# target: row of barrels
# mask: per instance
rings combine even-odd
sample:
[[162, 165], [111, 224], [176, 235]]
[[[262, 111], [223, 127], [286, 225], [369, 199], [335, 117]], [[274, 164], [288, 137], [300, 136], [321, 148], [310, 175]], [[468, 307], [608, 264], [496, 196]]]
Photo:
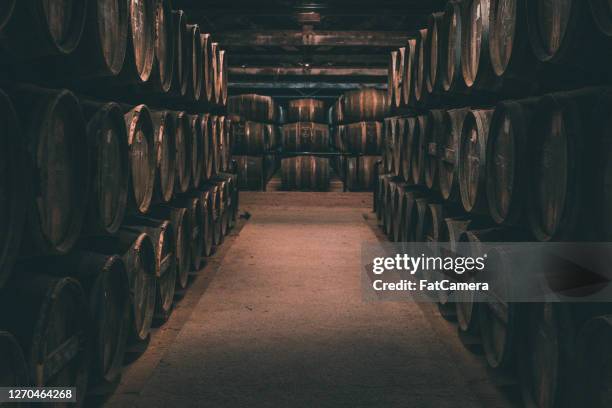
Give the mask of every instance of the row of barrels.
[[327, 121], [331, 126], [353, 123], [379, 121], [383, 120], [388, 114], [390, 110], [391, 104], [386, 92], [373, 88], [364, 88], [355, 90], [348, 91], [339, 97], [333, 105], [329, 108]]
[[146, 216], [128, 216], [115, 235], [88, 237], [79, 242], [77, 249], [67, 255], [41, 257], [19, 261], [14, 275], [0, 292], [0, 333], [0, 355], [10, 355], [11, 364], [3, 367], [2, 386], [76, 387], [77, 406], [82, 406], [88, 392], [99, 393], [120, 379], [124, 362], [140, 355], [148, 344], [152, 328], [162, 326], [171, 315], [174, 305], [188, 287], [191, 271], [198, 271], [224, 241], [224, 237], [235, 224], [238, 211], [238, 193], [236, 175], [227, 173], [220, 173], [198, 189], [194, 189], [168, 203], [154, 206]]
[[431, 14], [427, 26], [421, 29], [402, 47], [390, 53], [388, 84], [388, 97], [393, 108], [434, 106], [467, 95], [485, 97], [500, 94], [510, 97], [522, 97], [534, 94], [539, 90], [580, 83], [590, 84], [605, 81], [608, 76], [606, 67], [612, 56], [609, 50], [612, 17], [607, 3], [599, 0], [581, 1], [552, 1], [545, 4], [526, 0], [463, 0], [448, 2], [444, 11]]
[[517, 226], [528, 229], [538, 241], [598, 240], [607, 241], [612, 230], [607, 208], [609, 207], [607, 180], [611, 161], [608, 117], [612, 108], [612, 95], [609, 88], [592, 87], [566, 92], [548, 94], [538, 98], [503, 101], [490, 108], [467, 108], [444, 110], [432, 110], [421, 116], [390, 118], [385, 121], [386, 147], [383, 155], [385, 172], [400, 177], [406, 182], [435, 191], [446, 202], [455, 204], [470, 214], [491, 219], [500, 225]]
[[184, 112], [151, 111], [144, 104], [136, 107], [78, 99], [71, 91], [46, 89], [25, 85], [14, 85], [6, 88], [7, 93], [0, 92], [0, 114], [7, 130], [0, 135], [3, 175], [1, 186], [2, 204], [2, 236], [0, 240], [0, 288], [11, 273], [11, 266], [19, 253], [23, 256], [68, 254], [80, 237], [116, 233], [126, 214], [147, 214], [153, 203], [168, 203], [175, 193], [184, 194], [229, 169], [231, 124], [224, 116], [190, 115]]
[[52, 6], [39, 4], [33, 5], [23, 1], [10, 1], [1, 9], [0, 24], [0, 54], [2, 58], [2, 70], [22, 80], [37, 78], [55, 87], [68, 85], [103, 92], [110, 88], [137, 85], [130, 93], [154, 94], [187, 102], [202, 102], [210, 106], [225, 106], [227, 102], [227, 55], [208, 33], [202, 33], [198, 24], [188, 24], [186, 14], [181, 10], [173, 10], [169, 0], [142, 1], [138, 0], [83, 0], [79, 1], [55, 1]]
[[277, 104], [275, 100], [270, 96], [254, 94], [242, 94], [228, 97], [227, 113], [234, 121], [247, 121], [258, 122], [266, 124], [277, 124], [285, 122], [285, 111], [281, 105]]
[[[524, 405], [543, 407], [574, 406], [607, 407], [605, 393], [610, 385], [608, 359], [612, 354], [612, 349], [603, 342], [609, 339], [611, 324], [609, 304], [525, 303], [503, 302], [501, 292], [477, 300], [473, 293], [450, 293], [439, 290], [437, 299], [440, 312], [443, 317], [456, 323], [461, 338], [472, 347], [481, 347], [488, 365], [505, 377], [512, 376], [519, 382]], [[449, 251], [456, 251], [460, 242], [472, 244], [525, 241], [531, 239], [525, 231], [511, 226], [500, 226], [491, 221], [467, 214], [462, 209], [445, 202], [435, 193], [422, 186], [414, 186], [391, 174], [379, 174], [374, 195], [374, 207], [379, 224], [391, 241], [408, 242], [449, 243]], [[488, 251], [488, 264], [497, 268], [496, 276], [511, 277], [518, 266], [519, 253], [493, 248]], [[494, 290], [504, 291], [500, 280]], [[384, 167], [381, 162], [377, 170], [384, 173]]]
[[257, 156], [239, 155], [234, 155], [233, 158], [237, 163], [237, 168], [238, 186], [241, 191], [265, 191], [268, 182], [278, 169], [278, 157], [274, 154], [262, 154]]

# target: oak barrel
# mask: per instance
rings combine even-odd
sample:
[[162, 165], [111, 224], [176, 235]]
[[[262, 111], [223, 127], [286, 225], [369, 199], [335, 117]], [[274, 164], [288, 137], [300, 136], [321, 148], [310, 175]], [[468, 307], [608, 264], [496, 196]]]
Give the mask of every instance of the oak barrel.
[[288, 122], [307, 122], [326, 123], [325, 118], [325, 104], [323, 100], [311, 99], [298, 99], [296, 100], [292, 100], [288, 102], [287, 118]]
[[460, 199], [458, 174], [459, 146], [463, 122], [470, 109], [458, 109], [448, 110], [445, 114], [446, 127], [448, 131], [442, 134], [442, 139], [440, 140], [439, 153], [439, 165], [438, 169], [439, 175], [439, 189], [443, 199], [450, 201], [457, 201]]
[[175, 191], [183, 193], [187, 191], [191, 186], [192, 164], [192, 141], [193, 137], [189, 115], [185, 112], [181, 111], [179, 112], [175, 112], [175, 132], [176, 154], [175, 158], [176, 168], [176, 180]]
[[486, 160], [487, 144], [491, 119], [493, 113], [493, 109], [484, 109], [480, 110], [471, 110], [467, 115], [464, 120], [459, 143], [458, 177], [462, 206], [469, 213], [478, 213], [488, 215], [488, 208], [486, 190]]
[[136, 212], [144, 214], [148, 211], [152, 201], [156, 174], [156, 168], [157, 160], [156, 156], [155, 139], [153, 124], [150, 112], [146, 105], [138, 105], [126, 113], [124, 117], [126, 123], [128, 140], [128, 144], [130, 152], [130, 182], [128, 192], [128, 207], [131, 212]]
[[117, 232], [123, 220], [127, 206], [130, 169], [127, 130], [122, 111], [118, 104], [112, 102], [101, 105], [84, 102], [83, 106], [86, 117], [90, 118], [87, 127], [87, 131], [92, 171], [91, 192], [85, 227], [85, 232], [89, 234], [113, 234]]
[[151, 112], [152, 119], [155, 133], [156, 172], [154, 191], [154, 201], [169, 202], [174, 194], [176, 175], [176, 143], [175, 138], [176, 134], [175, 123], [175, 117], [173, 112], [164, 110]]
[[310, 122], [299, 122], [297, 123], [287, 124], [283, 125], [283, 131], [282, 146], [286, 152], [325, 152], [329, 150], [330, 143], [329, 126]]
[[347, 152], [374, 155], [381, 154], [383, 145], [383, 126], [382, 122], [360, 122], [358, 123], [350, 124], [343, 127], [345, 134], [343, 140]]

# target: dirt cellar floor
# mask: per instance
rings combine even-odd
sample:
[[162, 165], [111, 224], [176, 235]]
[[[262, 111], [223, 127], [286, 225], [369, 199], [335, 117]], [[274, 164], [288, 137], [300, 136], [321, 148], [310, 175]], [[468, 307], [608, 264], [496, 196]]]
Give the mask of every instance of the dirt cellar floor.
[[371, 213], [371, 193], [329, 193], [241, 192], [241, 213], [248, 212], [252, 217], [241, 220], [221, 249], [197, 276], [167, 324], [155, 331], [147, 351], [126, 369], [122, 382], [104, 405], [110, 407], [369, 407], [514, 407], [518, 396], [517, 387], [508, 380], [490, 375], [478, 347], [466, 347], [459, 338], [454, 326], [440, 317], [435, 305], [424, 304], [362, 301], [360, 270], [362, 242], [384, 240]]

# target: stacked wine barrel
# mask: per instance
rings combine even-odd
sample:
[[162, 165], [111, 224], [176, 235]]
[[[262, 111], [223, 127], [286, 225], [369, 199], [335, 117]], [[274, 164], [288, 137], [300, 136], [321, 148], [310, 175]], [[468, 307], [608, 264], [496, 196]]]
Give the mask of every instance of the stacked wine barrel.
[[[549, 2], [492, 0], [449, 1], [444, 11], [430, 15], [429, 21], [401, 48], [390, 53], [388, 95], [393, 111], [384, 121], [383, 161], [379, 165], [373, 204], [379, 224], [391, 241], [458, 243], [582, 241], [608, 242], [612, 233], [609, 211], [612, 205], [607, 181], [612, 161], [612, 145], [609, 131], [612, 100], [609, 70], [612, 28], [608, 4], [600, 1]], [[517, 375], [526, 407], [606, 406], [604, 393], [612, 384], [603, 360], [612, 355], [610, 347], [601, 342], [610, 335], [610, 304], [514, 304], [493, 300], [499, 293], [481, 303], [461, 294], [455, 303], [449, 303], [449, 293], [438, 293], [440, 314], [457, 322], [460, 338], [483, 347], [488, 364], [495, 370]], [[501, 250], [490, 252], [505, 279], [511, 279], [520, 255]]]
[[230, 97], [228, 103], [228, 114], [232, 120], [233, 134], [234, 139], [232, 149], [234, 159], [237, 163], [238, 169], [238, 183], [241, 190], [265, 191], [267, 183], [278, 168], [278, 156], [277, 151], [280, 144], [279, 129], [278, 125], [282, 119], [282, 113], [280, 106], [276, 104], [272, 97], [253, 94], [245, 94]]
[[381, 159], [384, 143], [383, 120], [389, 113], [389, 104], [387, 94], [383, 91], [365, 88], [348, 92], [341, 96], [329, 110], [329, 120], [332, 135], [332, 143], [335, 149], [343, 154], [333, 159], [332, 163], [335, 171], [340, 174], [348, 191], [372, 191], [375, 184], [375, 165]]
[[225, 113], [227, 97], [226, 53], [195, 25], [186, 24], [186, 14], [170, 8], [170, 1], [125, 1], [55, 2], [53, 7], [33, 7], [27, 2], [11, 2], [12, 7], [0, 7], [0, 74], [4, 80], [0, 92], [0, 215], [0, 356], [8, 365], [0, 385], [76, 387], [78, 404], [82, 406], [88, 391], [106, 389], [120, 378], [126, 353], [140, 354], [147, 345], [152, 328], [164, 323], [189, 285], [192, 272], [200, 270], [236, 222], [239, 196], [235, 162], [231, 162], [231, 121]]
[[281, 162], [282, 186], [283, 190], [328, 191], [330, 183], [330, 158], [316, 153], [328, 153], [331, 146], [329, 128], [326, 122], [326, 111], [324, 101], [315, 99], [299, 99], [289, 101], [287, 111], [287, 123], [282, 126], [281, 144], [283, 155]]

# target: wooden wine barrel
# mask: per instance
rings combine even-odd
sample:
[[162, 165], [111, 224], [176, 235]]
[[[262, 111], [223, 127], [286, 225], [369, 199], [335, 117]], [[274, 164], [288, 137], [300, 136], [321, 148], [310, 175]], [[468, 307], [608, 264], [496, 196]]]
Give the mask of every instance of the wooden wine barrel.
[[444, 110], [429, 110], [427, 118], [427, 125], [425, 131], [425, 153], [423, 157], [424, 177], [425, 186], [431, 190], [438, 187], [438, 169], [439, 163], [440, 145], [443, 134], [447, 132]]
[[538, 241], [579, 239], [582, 237], [591, 236], [604, 224], [599, 205], [605, 201], [600, 192], [605, 190], [601, 183], [601, 171], [607, 151], [599, 136], [603, 127], [608, 113], [594, 114], [595, 107], [608, 106], [610, 98], [604, 100], [600, 99], [608, 90], [599, 88], [587, 88], [566, 93], [557, 93], [544, 96], [536, 106], [530, 128], [529, 167], [528, 190], [530, 195], [528, 202], [527, 213], [531, 230]]
[[0, 366], [0, 376], [3, 386], [10, 387], [21, 387], [28, 386], [30, 382], [28, 375], [28, 369], [22, 348], [15, 337], [10, 333], [6, 331], [0, 331], [0, 358], [4, 362], [2, 366]]
[[0, 202], [0, 212], [2, 219], [0, 223], [0, 288], [4, 286], [12, 271], [14, 263], [18, 254], [25, 222], [26, 208], [24, 204], [28, 198], [27, 186], [28, 184], [25, 164], [27, 159], [26, 146], [22, 138], [14, 135], [21, 135], [20, 124], [12, 103], [8, 96], [0, 89], [0, 123], [3, 123], [4, 130], [0, 134], [0, 173], [4, 175], [0, 180], [0, 196], [4, 198]]
[[201, 182], [203, 170], [204, 147], [205, 147], [204, 141], [205, 133], [202, 127], [201, 119], [199, 115], [188, 115], [191, 133], [191, 146], [188, 150], [191, 152], [191, 156], [190, 160], [191, 164], [191, 186], [194, 188], [198, 188]]
[[390, 134], [391, 138], [388, 141], [387, 149], [389, 153], [390, 163], [390, 172], [393, 176], [400, 177], [402, 176], [402, 169], [403, 159], [406, 153], [406, 148], [407, 138], [406, 134], [407, 130], [407, 118], [397, 118], [389, 123], [393, 126]]
[[344, 139], [346, 150], [351, 153], [356, 153], [376, 155], [382, 153], [383, 143], [383, 126], [382, 122], [360, 122], [358, 123], [350, 124], [343, 127], [346, 131]]
[[87, 16], [87, 1], [76, 2], [63, 0], [53, 2], [53, 5], [42, 3], [33, 4], [23, 1], [14, 1], [3, 2], [2, 10], [4, 18], [0, 14], [0, 25], [4, 25], [3, 32], [4, 37], [1, 41], [12, 57], [18, 60], [28, 60], [42, 57], [55, 56], [65, 56], [71, 54], [80, 43]]
[[405, 193], [403, 213], [403, 217], [399, 220], [401, 233], [400, 232], [399, 241], [404, 242], [416, 242], [416, 231], [418, 224], [418, 201], [427, 197], [426, 193], [421, 188], [412, 186], [406, 189]]
[[176, 34], [174, 28], [171, 4], [166, 1], [157, 1], [156, 4], [154, 29], [155, 35], [155, 60], [152, 75], [151, 84], [156, 92], [167, 94], [171, 88], [174, 74], [175, 48], [175, 38]]
[[426, 211], [423, 215], [423, 240], [426, 242], [441, 242], [444, 220], [448, 214], [445, 214], [445, 207], [441, 204], [435, 203], [431, 203], [426, 207]]
[[444, 15], [443, 11], [437, 13], [433, 13], [429, 16], [427, 28], [428, 34], [425, 45], [425, 59], [427, 62], [427, 71], [425, 77], [425, 85], [427, 94], [431, 95], [440, 91], [442, 87], [441, 86], [440, 59], [441, 49], [440, 45], [441, 41], [442, 26]]
[[212, 217], [212, 221], [211, 226], [212, 226], [213, 246], [216, 247], [220, 245], [223, 241], [223, 236], [221, 227], [223, 223], [225, 194], [222, 183], [216, 183], [211, 180], [203, 186], [203, 191], [206, 192]]
[[404, 65], [403, 80], [401, 90], [402, 95], [401, 102], [401, 106], [414, 106], [414, 78], [415, 72], [414, 63], [416, 55], [416, 45], [417, 43], [415, 38], [411, 38], [407, 40]]
[[154, 129], [150, 112], [146, 105], [138, 105], [126, 113], [124, 116], [128, 133], [128, 144], [130, 152], [130, 182], [128, 192], [128, 207], [131, 212], [137, 212], [143, 214], [147, 213], [151, 204], [152, 200], [156, 174], [156, 165], [157, 161], [156, 154]]
[[458, 175], [460, 194], [463, 207], [468, 213], [478, 213], [488, 215], [488, 207], [486, 191], [486, 160], [487, 142], [493, 109], [485, 109], [481, 110], [471, 110], [465, 117], [461, 133], [459, 150]]
[[87, 7], [87, 16], [81, 40], [74, 53], [68, 59], [53, 61], [59, 68], [53, 70], [55, 76], [64, 78], [75, 77], [82, 79], [87, 79], [103, 77], [114, 77], [120, 73], [125, 61], [127, 48], [128, 18], [129, 11], [127, 2], [122, 0], [104, 0], [89, 3]]
[[400, 47], [396, 56], [397, 57], [396, 68], [396, 78], [394, 84], [395, 89], [393, 91], [393, 100], [389, 100], [389, 104], [397, 108], [401, 108], [402, 98], [402, 86], [404, 79], [404, 71], [405, 73], [404, 65], [406, 57], [407, 47]]
[[392, 179], [388, 179], [384, 191], [384, 196], [382, 199], [384, 203], [384, 209], [382, 227], [384, 233], [391, 239], [394, 235], [393, 230], [394, 224], [394, 220], [398, 211], [402, 207], [398, 204], [399, 198], [403, 198], [403, 195], [397, 195], [398, 181]]
[[393, 242], [402, 242], [404, 222], [406, 217], [406, 193], [411, 189], [406, 183], [400, 182], [393, 182], [388, 186], [390, 187], [387, 192], [386, 230], [389, 240]]
[[[58, 254], [66, 254], [72, 249], [82, 229], [86, 207], [83, 203], [88, 196], [89, 188], [89, 159], [86, 132], [86, 127], [81, 108], [76, 98], [71, 92], [64, 90], [49, 90], [26, 86], [11, 88], [10, 94], [20, 120], [28, 157], [26, 173], [32, 179], [24, 184], [31, 184], [29, 198], [20, 204], [27, 208], [25, 241], [22, 247], [28, 251], [23, 255], [31, 255], [35, 253]], [[12, 191], [19, 193], [20, 187]], [[15, 170], [7, 170], [9, 175]], [[22, 180], [18, 174], [17, 180]]]
[[539, 61], [558, 64], [578, 66], [591, 70], [600, 70], [599, 64], [609, 55], [598, 52], [601, 46], [605, 47], [605, 42], [601, 43], [602, 38], [596, 32], [596, 26], [588, 14], [589, 2], [583, 1], [548, 2], [543, 4], [526, 1], [528, 30], [532, 50]]
[[358, 157], [349, 157], [346, 161], [346, 186], [349, 191], [372, 191], [374, 187], [375, 175], [375, 164], [382, 158], [379, 156], [360, 156]]
[[[608, 37], [612, 37], [612, 14], [609, 2], [605, 0], [589, 0], [591, 14], [600, 33]], [[0, 30], [2, 25], [0, 24]]]
[[128, 336], [131, 326], [130, 284], [127, 270], [123, 260], [118, 255], [107, 255], [86, 251], [77, 251], [66, 257], [56, 257], [44, 260], [45, 269], [57, 276], [68, 276], [78, 280], [84, 289], [88, 304], [88, 314], [91, 330], [90, 352], [91, 358], [89, 384], [105, 383], [111, 384], [120, 378], [122, 369]]
[[378, 188], [375, 193], [374, 196], [375, 203], [374, 204], [378, 225], [382, 227], [383, 221], [385, 214], [385, 203], [386, 189], [388, 182], [389, 175], [384, 174], [379, 174], [378, 179], [377, 186]]
[[[445, 218], [439, 231], [439, 241], [437, 242], [449, 243], [448, 251], [454, 252], [456, 251], [457, 243], [462, 233], [468, 230], [472, 221], [464, 217], [456, 217], [452, 218]], [[438, 309], [442, 317], [448, 320], [456, 320], [456, 306], [449, 300], [453, 292], [442, 290], [437, 291]], [[443, 249], [439, 256], [447, 256]]]
[[286, 158], [281, 160], [282, 184], [284, 190], [301, 190], [324, 191], [328, 190], [330, 181], [329, 164], [329, 159], [312, 156], [298, 156], [300, 157]]
[[394, 108], [395, 100], [395, 94], [397, 86], [399, 82], [398, 75], [398, 55], [399, 51], [395, 50], [390, 52], [388, 67], [388, 72], [387, 79], [388, 77], [387, 90], [387, 99]]
[[221, 164], [221, 172], [228, 172], [230, 164], [231, 158], [231, 144], [233, 139], [232, 122], [228, 117], [224, 117], [224, 130], [221, 136], [221, 155], [222, 159]]
[[518, 268], [523, 266], [520, 261], [521, 251], [501, 248], [492, 248], [487, 254], [487, 271], [491, 271], [490, 275], [494, 277], [494, 293], [490, 296], [486, 296], [485, 301], [478, 307], [479, 323], [481, 330], [482, 343], [486, 358], [489, 366], [495, 369], [508, 370], [516, 368], [517, 354], [517, 344], [521, 337], [529, 335], [521, 324], [527, 319], [524, 313], [526, 309], [522, 304], [504, 301], [509, 297], [509, 285], [504, 284], [501, 280], [512, 276]]
[[[332, 135], [332, 145], [337, 151], [344, 152], [347, 150], [346, 143], [346, 125], [338, 125], [338, 126], [330, 128], [330, 131]], [[381, 136], [381, 143], [383, 139]], [[381, 130], [382, 132], [382, 127]]]
[[175, 191], [178, 193], [184, 193], [191, 187], [192, 163], [192, 154], [191, 152], [193, 135], [192, 133], [189, 115], [185, 112], [181, 111], [179, 112], [175, 112], [175, 132], [176, 154], [175, 158], [176, 166], [176, 178]]
[[412, 158], [411, 167], [411, 180], [416, 185], [424, 184], [425, 162], [425, 158], [427, 146], [427, 140], [428, 116], [424, 115], [420, 115], [415, 118], [415, 125], [412, 138], [412, 142], [410, 145]]
[[220, 63], [219, 54], [220, 48], [218, 42], [213, 42], [211, 45], [211, 57], [213, 77], [213, 94], [212, 103], [216, 105], [220, 103], [221, 98], [220, 75]]
[[[456, 313], [459, 330], [463, 333], [480, 337], [479, 313], [481, 298], [476, 296], [473, 291], [467, 291], [456, 293]], [[505, 242], [511, 241], [511, 233], [501, 228], [490, 228], [482, 230], [471, 230], [463, 232], [459, 238], [459, 242], [466, 244], [465, 255], [469, 255], [475, 257], [483, 256], [482, 243]], [[468, 282], [473, 281], [473, 278], [469, 278]]]
[[527, 24], [526, 5], [524, 1], [510, 0], [495, 0], [490, 2], [489, 53], [494, 74], [506, 82], [510, 79], [513, 83], [518, 81], [521, 87], [526, 88], [524, 84], [525, 80], [532, 81], [534, 58], [529, 45], [529, 34]]
[[266, 168], [267, 162], [265, 156], [234, 156], [238, 163], [238, 185], [241, 191], [242, 190], [264, 191], [266, 182]]
[[228, 67], [227, 50], [219, 50], [219, 79], [220, 95], [220, 99], [218, 103], [222, 107], [227, 107], [228, 91], [228, 85], [227, 81], [228, 75]]
[[277, 119], [277, 106], [272, 97], [254, 94], [246, 94], [242, 95], [232, 96], [228, 98], [228, 106], [227, 110], [229, 115], [236, 115], [245, 120], [267, 123], [275, 122]]
[[[6, 25], [11, 19], [13, 15], [17, 1], [18, 0], [7, 0], [0, 5], [0, 31], [2, 31]], [[8, 336], [5, 332], [2, 336]], [[6, 342], [6, 337], [4, 337], [4, 338]]]
[[194, 193], [200, 195], [198, 197], [200, 201], [203, 213], [203, 227], [202, 231], [203, 243], [203, 257], [210, 257], [214, 251], [214, 233], [213, 210], [211, 206], [211, 194], [210, 190], [202, 190]]
[[132, 306], [131, 319], [132, 325], [129, 343], [136, 343], [145, 342], [149, 337], [155, 309], [156, 295], [155, 260], [155, 248], [151, 239], [147, 234], [121, 228], [119, 232], [119, 240], [118, 244], [120, 249], [117, 253], [121, 253], [129, 277]]
[[191, 45], [191, 63], [192, 93], [194, 101], [198, 101], [202, 99], [203, 81], [204, 81], [203, 74], [204, 74], [203, 67], [203, 55], [199, 24], [187, 24], [188, 41]]
[[534, 98], [525, 100], [511, 101], [498, 102], [492, 117], [486, 151], [486, 190], [489, 212], [494, 221], [498, 224], [511, 225], [517, 224], [524, 214], [524, 209], [526, 204], [528, 171], [527, 159], [529, 144], [529, 126], [531, 122], [534, 109], [539, 99]]
[[234, 140], [232, 151], [232, 153], [239, 155], [255, 155], [267, 153], [271, 148], [270, 132], [267, 125], [251, 121], [239, 122], [234, 121], [232, 124]]
[[216, 118], [212, 115], [206, 113], [201, 115], [201, 126], [204, 133], [204, 154], [202, 168], [202, 181], [206, 181], [212, 178], [213, 172], [213, 140], [212, 136], [216, 130], [216, 126], [213, 126], [213, 123], [216, 123]]
[[420, 206], [429, 202], [428, 193], [419, 186], [411, 186], [409, 190], [406, 191], [404, 217], [402, 220], [402, 231], [401, 240], [404, 242], [420, 242], [420, 239], [422, 227], [419, 223], [419, 211], [423, 210]]
[[90, 118], [87, 127], [88, 142], [90, 153], [92, 173], [91, 192], [85, 227], [85, 233], [90, 234], [115, 234], [123, 221], [127, 205], [130, 168], [127, 131], [122, 111], [119, 105], [113, 102], [102, 105], [83, 102], [83, 109], [86, 117]]
[[125, 62], [119, 78], [116, 82], [142, 84], [147, 83], [152, 75], [155, 58], [155, 34], [156, 2], [148, 2], [137, 0], [128, 0], [128, 21], [127, 50]]
[[349, 91], [344, 94], [344, 104], [343, 108], [344, 120], [349, 123], [364, 121], [381, 121], [389, 112], [390, 103], [384, 91], [371, 88], [364, 88], [364, 89]]
[[204, 241], [204, 227], [205, 219], [203, 206], [198, 195], [192, 195], [183, 197], [176, 197], [172, 204], [176, 208], [183, 208], [187, 209], [188, 216], [190, 220], [191, 229], [190, 234], [190, 238], [188, 242], [190, 246], [191, 263], [190, 264], [191, 270], [197, 271], [201, 268], [204, 254], [203, 255]]
[[428, 31], [426, 28], [418, 31], [416, 38], [413, 79], [414, 79], [413, 89], [414, 91], [414, 99], [417, 105], [425, 104], [427, 95], [426, 80], [427, 73], [429, 69], [428, 65], [429, 61], [427, 59], [426, 45], [428, 38]]
[[162, 220], [170, 220], [173, 226], [175, 242], [174, 245], [175, 253], [176, 275], [176, 283], [180, 289], [186, 289], [188, 282], [188, 277], [191, 270], [192, 254], [191, 255], [192, 241], [192, 237], [194, 234], [194, 229], [189, 211], [187, 208], [176, 206], [174, 202], [169, 205], [162, 205], [152, 208], [151, 212], [151, 216]]
[[224, 169], [225, 161], [224, 155], [226, 135], [226, 123], [225, 116], [217, 116], [216, 149], [214, 153], [215, 159], [215, 174], [221, 173]]
[[445, 11], [442, 23], [441, 36], [441, 63], [442, 87], [444, 92], [453, 94], [465, 92], [465, 84], [462, 73], [462, 39], [465, 34], [462, 7], [461, 2], [448, 2]]
[[227, 220], [227, 231], [233, 229], [238, 218], [239, 206], [239, 199], [238, 178], [235, 172], [237, 169], [237, 164], [235, 161], [232, 167], [232, 173], [223, 172], [217, 175], [216, 180], [225, 181], [227, 188], [227, 201], [226, 206], [228, 215]]
[[156, 296], [154, 316], [154, 320], [157, 324], [166, 322], [172, 312], [174, 295], [177, 278], [177, 270], [175, 244], [177, 240], [175, 236], [173, 225], [170, 221], [141, 217], [134, 217], [129, 220], [127, 224], [131, 230], [142, 233], [146, 233], [150, 238], [154, 246], [155, 260]]
[[467, 108], [448, 110], [445, 114], [445, 119], [447, 132], [443, 133], [439, 148], [439, 189], [443, 199], [447, 201], [457, 201], [460, 199], [458, 174], [459, 145], [463, 123], [469, 111]]
[[[280, 145], [280, 129], [278, 126], [271, 124], [265, 124], [265, 130], [266, 134], [269, 141], [269, 150], [277, 150]], [[235, 144], [236, 136], [232, 134], [232, 140], [233, 140], [232, 144]]]
[[208, 184], [206, 188], [211, 191], [212, 206], [213, 212], [213, 231], [214, 245], [218, 246], [222, 244], [227, 231], [227, 219], [229, 212], [229, 193], [228, 184], [226, 180], [219, 178], [216, 175]]
[[393, 162], [394, 154], [394, 147], [396, 143], [396, 122], [398, 118], [393, 117], [389, 118], [386, 118], [383, 123], [384, 139], [384, 146], [383, 159], [384, 163], [385, 173], [392, 173], [394, 164]]
[[307, 122], [326, 123], [325, 118], [325, 104], [323, 100], [311, 99], [298, 99], [296, 100], [292, 100], [288, 102], [287, 118], [288, 122]]
[[493, 91], [501, 85], [498, 80], [492, 69], [489, 50], [490, 28], [491, 17], [490, 16], [490, 0], [471, 0], [466, 7], [465, 22], [462, 39], [461, 61], [463, 79], [468, 89], [474, 91]]
[[156, 157], [156, 173], [154, 191], [154, 201], [169, 202], [174, 194], [176, 175], [176, 143], [175, 139], [176, 133], [174, 112], [168, 111], [153, 111], [151, 115], [154, 128], [155, 147]]
[[220, 130], [219, 127], [219, 116], [211, 116], [210, 118], [211, 126], [209, 134], [209, 145], [210, 149], [209, 156], [209, 161], [211, 168], [211, 177], [215, 176], [217, 172], [218, 163], [219, 159], [218, 155], [219, 153], [219, 137], [218, 135]]
[[[331, 113], [332, 124], [343, 124], [344, 122], [344, 95], [341, 95], [334, 104], [332, 114]], [[282, 123], [284, 122], [279, 122]]]
[[330, 143], [329, 126], [310, 122], [299, 122], [290, 124], [283, 125], [283, 129], [282, 146], [286, 152], [325, 152], [329, 150]]
[[183, 10], [172, 10], [175, 44], [175, 57], [174, 64], [172, 90], [175, 97], [183, 98], [187, 96], [189, 92], [191, 80], [191, 43], [187, 41], [186, 34], [187, 30], [186, 25], [186, 17]]
[[429, 242], [426, 238], [426, 232], [430, 230], [430, 226], [426, 224], [429, 219], [427, 214], [430, 210], [430, 206], [436, 202], [432, 198], [428, 196], [424, 196], [424, 197], [416, 199], [416, 205], [415, 210], [416, 222], [413, 223], [412, 240], [414, 242]]
[[415, 141], [415, 134], [417, 123], [417, 118], [413, 117], [405, 118], [405, 126], [403, 140], [399, 146], [402, 155], [399, 158], [400, 173], [399, 174], [406, 182], [413, 183], [412, 175], [413, 161], [413, 153]]
[[11, 288], [3, 290], [0, 296], [0, 326], [13, 334], [23, 349], [28, 370], [29, 381], [25, 384], [37, 387], [76, 387], [77, 407], [83, 406], [88, 378], [89, 321], [87, 304], [82, 287], [77, 281], [71, 278], [58, 278], [36, 274], [24, 270], [15, 275], [19, 277], [12, 284]]
[[212, 103], [214, 92], [214, 82], [213, 84], [214, 75], [212, 71], [212, 39], [210, 33], [201, 33], [201, 46], [203, 54], [203, 66], [204, 70], [203, 79], [203, 88], [202, 99], [206, 101], [209, 105]]

